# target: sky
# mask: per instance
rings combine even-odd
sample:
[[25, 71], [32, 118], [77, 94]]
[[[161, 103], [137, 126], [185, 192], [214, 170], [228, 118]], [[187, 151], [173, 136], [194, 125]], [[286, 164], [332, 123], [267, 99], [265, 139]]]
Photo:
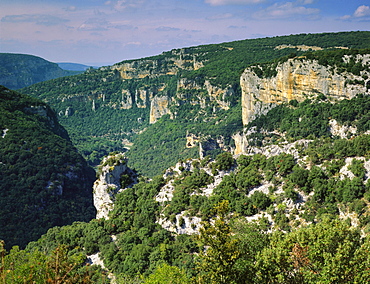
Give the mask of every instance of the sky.
[[171, 49], [238, 40], [296, 34], [366, 30], [370, 30], [370, 0], [294, 0], [290, 1], [266, 0], [73, 0], [0, 0], [0, 52], [32, 54], [53, 62], [72, 62], [95, 66], [110, 65], [128, 59], [133, 59], [156, 55]]

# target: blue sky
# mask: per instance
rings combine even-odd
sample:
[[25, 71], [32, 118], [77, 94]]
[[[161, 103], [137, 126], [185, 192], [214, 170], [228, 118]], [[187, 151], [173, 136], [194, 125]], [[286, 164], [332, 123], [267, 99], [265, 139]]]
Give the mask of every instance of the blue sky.
[[95, 0], [1, 0], [0, 9], [0, 52], [33, 54], [54, 62], [73, 62], [91, 65], [109, 65], [127, 59], [139, 58], [158, 54], [176, 48], [223, 42], [243, 39], [305, 33], [337, 32], [342, 31], [370, 30], [370, 0], [293, 0], [289, 1], [267, 0]]

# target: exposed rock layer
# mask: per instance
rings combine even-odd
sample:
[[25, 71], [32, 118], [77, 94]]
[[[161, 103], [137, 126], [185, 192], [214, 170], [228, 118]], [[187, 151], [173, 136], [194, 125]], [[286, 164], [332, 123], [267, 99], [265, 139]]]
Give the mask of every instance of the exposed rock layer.
[[[274, 105], [289, 101], [294, 99], [300, 102], [308, 98], [322, 94], [333, 100], [349, 99], [359, 94], [369, 93], [366, 87], [369, 79], [362, 80], [369, 76], [365, 70], [361, 77], [347, 72], [338, 73], [334, 67], [320, 65], [317, 61], [314, 61], [296, 58], [290, 59], [276, 67], [277, 73], [275, 77], [269, 78], [260, 78], [255, 72], [253, 68], [246, 68], [240, 79], [242, 91], [242, 114], [243, 124], [247, 124], [257, 116], [266, 112]], [[362, 64], [368, 64], [367, 55], [362, 56]], [[356, 80], [362, 81], [363, 84], [350, 83]]]
[[108, 220], [108, 213], [112, 210], [114, 205], [115, 195], [122, 190], [123, 190], [121, 180], [122, 175], [126, 174], [131, 177], [132, 183], [127, 186], [130, 186], [137, 182], [136, 177], [136, 173], [127, 167], [127, 161], [122, 153], [117, 154], [108, 156], [104, 158], [100, 166], [98, 179], [95, 182], [93, 187], [94, 199], [94, 205], [97, 211], [96, 219], [104, 218]]

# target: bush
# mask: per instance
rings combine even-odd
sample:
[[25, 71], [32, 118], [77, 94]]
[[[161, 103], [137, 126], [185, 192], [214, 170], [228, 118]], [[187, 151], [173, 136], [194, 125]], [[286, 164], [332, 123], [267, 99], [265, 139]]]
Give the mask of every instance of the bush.
[[216, 156], [215, 168], [222, 171], [226, 170], [229, 170], [234, 164], [234, 159], [231, 153], [229, 152], [224, 152]]

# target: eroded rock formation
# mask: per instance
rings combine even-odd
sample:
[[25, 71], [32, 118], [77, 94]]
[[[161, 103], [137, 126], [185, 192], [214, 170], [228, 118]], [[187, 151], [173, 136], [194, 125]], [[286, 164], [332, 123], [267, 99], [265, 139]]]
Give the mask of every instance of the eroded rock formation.
[[[104, 158], [101, 164], [98, 169], [98, 177], [94, 184], [93, 188], [94, 200], [94, 205], [97, 211], [96, 219], [104, 218], [108, 220], [108, 213], [112, 210], [114, 205], [115, 195], [122, 190], [133, 185], [133, 184], [137, 182], [137, 177], [134, 171], [127, 167], [127, 161], [122, 152], [114, 155], [110, 155]], [[123, 182], [122, 177], [124, 175], [129, 178], [129, 181]]]
[[[242, 114], [243, 124], [247, 124], [260, 114], [266, 113], [269, 109], [275, 105], [295, 99], [300, 102], [308, 98], [316, 97], [319, 94], [323, 94], [333, 101], [344, 99], [349, 99], [359, 94], [369, 93], [367, 86], [369, 79], [369, 72], [363, 70], [360, 77], [348, 72], [338, 73], [335, 67], [321, 65], [315, 60], [308, 60], [300, 58], [294, 58], [276, 66], [277, 75], [270, 78], [261, 78], [255, 73], [254, 68], [246, 68], [240, 79], [242, 91]], [[364, 55], [356, 60], [362, 60], [362, 64], [369, 64], [367, 55]], [[362, 82], [361, 84], [354, 82]]]

